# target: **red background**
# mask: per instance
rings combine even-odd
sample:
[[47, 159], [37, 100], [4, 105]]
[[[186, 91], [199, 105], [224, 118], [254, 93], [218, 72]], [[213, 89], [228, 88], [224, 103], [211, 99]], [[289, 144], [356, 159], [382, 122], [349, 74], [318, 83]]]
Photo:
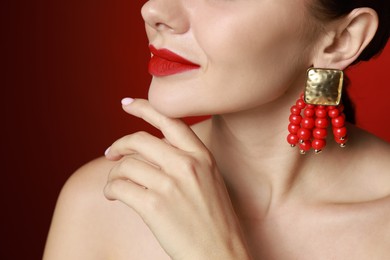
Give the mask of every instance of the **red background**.
[[[2, 62], [5, 66], [1, 80], [2, 113], [5, 119], [2, 129], [2, 163], [5, 167], [1, 184], [2, 228], [3, 240], [0, 251], [0, 259], [40, 259], [58, 193], [68, 176], [82, 164], [102, 154], [107, 146], [118, 137], [142, 129], [156, 132], [144, 123], [127, 115], [121, 110], [120, 101], [123, 96], [146, 97], [148, 83], [150, 78], [146, 70], [149, 53], [139, 10], [144, 1], [124, 0], [71, 0], [63, 1], [51, 0], [21, 1], [2, 1], [0, 6], [3, 31], [1, 39], [3, 47]], [[390, 128], [388, 111], [390, 107], [388, 100], [389, 93], [387, 81], [390, 62], [389, 46], [380, 58], [351, 70], [352, 85], [351, 94], [357, 105], [358, 125], [390, 142]]]

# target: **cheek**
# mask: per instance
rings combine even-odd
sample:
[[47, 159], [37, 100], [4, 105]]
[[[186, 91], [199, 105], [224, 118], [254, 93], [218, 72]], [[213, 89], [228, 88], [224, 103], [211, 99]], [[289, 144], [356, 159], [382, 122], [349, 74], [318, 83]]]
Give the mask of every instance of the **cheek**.
[[[227, 20], [222, 24], [216, 24], [212, 27], [209, 26], [206, 33], [199, 30], [199, 43], [208, 56], [207, 73], [207, 81], [211, 85], [218, 85], [213, 87], [219, 89], [219, 95], [231, 101], [234, 97], [240, 97], [242, 101], [241, 105], [252, 106], [256, 104], [268, 102], [284, 93], [291, 83], [295, 74], [303, 66], [306, 70], [306, 65], [299, 64], [300, 58], [294, 53], [300, 53], [302, 44], [297, 40], [296, 33], [292, 30], [285, 30], [294, 26], [287, 26], [274, 19], [269, 18], [267, 24], [257, 16], [252, 18], [243, 18], [240, 20]], [[204, 28], [202, 23], [199, 28]]]

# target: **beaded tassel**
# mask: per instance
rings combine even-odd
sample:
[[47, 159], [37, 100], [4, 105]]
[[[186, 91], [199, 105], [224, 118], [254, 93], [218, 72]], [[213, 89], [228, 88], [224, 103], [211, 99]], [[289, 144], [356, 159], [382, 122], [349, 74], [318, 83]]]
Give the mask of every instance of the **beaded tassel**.
[[292, 147], [299, 146], [301, 155], [306, 153], [313, 148], [316, 154], [320, 153], [326, 145], [327, 129], [330, 123], [331, 123], [335, 141], [342, 147], [346, 147], [347, 137], [347, 131], [345, 125], [345, 116], [343, 112], [344, 107], [342, 105], [334, 106], [313, 105], [304, 103], [304, 96], [302, 93], [300, 97], [296, 102], [296, 104], [292, 106], [290, 110], [291, 114], [289, 118], [289, 122], [288, 129], [289, 133], [287, 140]]

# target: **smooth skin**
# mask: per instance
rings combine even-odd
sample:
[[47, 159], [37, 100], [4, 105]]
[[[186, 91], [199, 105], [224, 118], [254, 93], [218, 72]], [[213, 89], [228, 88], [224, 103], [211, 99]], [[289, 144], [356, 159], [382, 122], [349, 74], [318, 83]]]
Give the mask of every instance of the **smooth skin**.
[[[81, 259], [359, 259], [390, 259], [390, 145], [349, 124], [349, 144], [343, 150], [329, 138], [327, 147], [320, 155], [308, 154], [302, 157], [296, 149], [290, 148], [286, 142], [289, 107], [294, 104], [304, 84], [304, 71], [310, 66], [344, 69], [356, 59], [374, 35], [378, 23], [376, 13], [368, 8], [358, 8], [342, 19], [326, 24], [319, 30], [307, 30], [304, 25], [317, 26], [305, 11], [304, 1], [296, 0], [211, 0], [149, 0], [142, 10], [150, 43], [159, 48], [167, 48], [201, 65], [201, 69], [167, 77], [153, 77], [148, 100], [136, 99], [123, 99], [123, 109], [129, 114], [143, 119], [162, 131], [165, 139], [159, 139], [143, 132], [131, 134], [114, 142], [104, 157], [91, 162], [81, 168], [68, 180], [60, 195], [49, 234], [44, 256], [44, 260]], [[176, 117], [213, 113], [211, 119], [189, 128]]]

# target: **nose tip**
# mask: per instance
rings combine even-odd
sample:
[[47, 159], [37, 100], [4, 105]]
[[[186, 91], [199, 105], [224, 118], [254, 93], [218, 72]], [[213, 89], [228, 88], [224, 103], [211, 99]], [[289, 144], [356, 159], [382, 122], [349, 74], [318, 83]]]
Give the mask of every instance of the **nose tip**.
[[189, 30], [189, 26], [188, 17], [185, 9], [180, 0], [148, 0], [143, 6], [141, 10], [141, 14], [146, 24], [158, 31], [170, 31], [177, 34], [183, 33]]

